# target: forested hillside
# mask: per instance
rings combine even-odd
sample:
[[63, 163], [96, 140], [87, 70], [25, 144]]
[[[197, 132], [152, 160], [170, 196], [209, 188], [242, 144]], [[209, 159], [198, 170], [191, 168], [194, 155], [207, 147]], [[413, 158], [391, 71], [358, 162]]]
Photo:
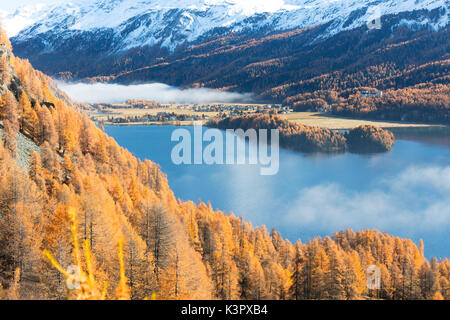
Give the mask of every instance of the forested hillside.
[[[328, 111], [338, 115], [386, 120], [440, 123], [449, 123], [449, 58], [450, 46], [448, 4], [437, 1], [427, 4], [423, 1], [383, 1], [376, 2], [332, 3], [316, 1], [305, 6], [308, 13], [301, 24], [290, 23], [284, 19], [302, 21], [303, 11], [284, 12], [277, 18], [271, 15], [257, 15], [247, 19], [235, 29], [226, 23], [203, 34], [197, 28], [202, 25], [207, 29], [235, 12], [226, 5], [221, 9], [232, 11], [209, 17], [207, 12], [174, 11], [166, 15], [153, 13], [138, 15], [116, 28], [103, 27], [97, 30], [91, 20], [82, 18], [91, 10], [81, 10], [82, 14], [72, 16], [62, 7], [58, 9], [63, 18], [59, 14], [43, 13], [44, 18], [13, 39], [17, 56], [30, 59], [37, 68], [59, 79], [130, 84], [137, 83], [159, 82], [181, 87], [205, 87], [244, 93], [251, 92], [262, 102], [287, 104], [299, 111]], [[372, 5], [387, 6], [386, 13], [380, 18], [380, 29], [369, 29], [362, 21]], [[383, 91], [383, 97], [361, 98], [361, 91]], [[103, 7], [94, 2], [92, 9], [104, 14]], [[195, 19], [212, 19], [201, 23]], [[87, 24], [80, 31], [80, 23]]]
[[286, 148], [296, 151], [307, 153], [343, 153], [347, 151], [358, 153], [381, 153], [391, 151], [395, 143], [395, 138], [392, 132], [373, 126], [361, 126], [353, 129], [346, 133], [323, 128], [307, 126], [287, 120], [273, 114], [268, 115], [262, 114], [252, 114], [242, 116], [230, 117], [222, 119], [213, 119], [208, 122], [207, 126], [224, 130], [231, 129], [235, 130], [240, 129], [244, 130], [253, 129], [255, 130], [264, 129], [268, 130], [275, 129], [279, 130], [280, 140], [280, 146]]
[[[347, 230], [326, 238], [292, 244], [275, 231], [268, 232], [265, 227], [256, 228], [236, 216], [214, 211], [208, 204], [177, 201], [158, 165], [137, 159], [99, 129], [86, 117], [70, 106], [71, 102], [53, 86], [50, 78], [32, 68], [28, 62], [12, 55], [10, 42], [2, 31], [0, 37], [0, 113], [2, 138], [0, 148], [0, 299], [43, 299], [92, 298], [97, 296], [67, 293], [64, 271], [54, 268], [56, 261], [65, 269], [72, 265], [79, 265], [99, 283], [109, 283], [103, 290], [105, 299], [142, 299], [362, 299], [371, 297], [385, 299], [450, 299], [450, 260], [425, 259], [423, 242], [418, 248], [411, 240], [402, 239], [373, 230], [357, 231]], [[369, 290], [366, 285], [366, 270], [369, 265], [378, 265], [382, 273], [382, 285], [380, 290]], [[16, 142], [19, 132], [37, 147], [27, 163], [17, 161], [18, 156], [30, 151]], [[91, 250], [77, 251], [79, 242]], [[56, 260], [51, 263], [47, 258], [51, 255]]]
[[[247, 38], [243, 36], [230, 36], [201, 44], [149, 65], [141, 67], [128, 65], [142, 62], [135, 55], [144, 57], [147, 53], [145, 47], [139, 52], [133, 51], [127, 59], [122, 71], [105, 77], [93, 77], [94, 80], [128, 83], [152, 80], [181, 86], [210, 87], [235, 91], [256, 93], [260, 99], [287, 104], [299, 111], [330, 111], [334, 114], [376, 119], [440, 123], [450, 123], [449, 80], [449, 27], [439, 31], [421, 30], [412, 30], [406, 27], [398, 27], [392, 31], [389, 27], [393, 22], [386, 20], [384, 29], [369, 32], [363, 27], [341, 33], [329, 39], [305, 46], [326, 26], [321, 26], [277, 34], [260, 38]], [[361, 92], [366, 91], [383, 91], [383, 97], [361, 99]], [[119, 62], [114, 68], [121, 68]]]
[[[406, 16], [386, 17], [382, 30], [369, 31], [364, 27], [340, 33], [331, 38], [308, 45], [326, 26], [321, 26], [277, 34], [260, 38], [247, 38], [243, 36], [231, 36], [204, 43], [148, 66], [135, 68], [107, 77], [98, 77], [94, 80], [128, 83], [144, 81], [149, 79], [182, 86], [209, 87], [242, 92], [254, 92], [264, 101], [277, 102], [292, 106], [298, 111], [329, 111], [339, 115], [388, 120], [445, 123], [450, 122], [449, 77], [449, 27], [439, 31], [423, 30], [412, 30], [407, 27], [389, 27]], [[383, 98], [361, 98], [361, 91], [382, 92]], [[141, 60], [130, 58], [129, 63]], [[145, 55], [145, 47], [140, 54]]]

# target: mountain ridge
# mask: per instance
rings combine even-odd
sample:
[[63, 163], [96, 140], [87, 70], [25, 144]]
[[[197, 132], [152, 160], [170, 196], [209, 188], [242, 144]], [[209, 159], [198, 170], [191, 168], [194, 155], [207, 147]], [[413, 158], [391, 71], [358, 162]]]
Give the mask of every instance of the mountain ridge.
[[[438, 8], [443, 11], [439, 19], [431, 20], [421, 19], [414, 21], [420, 24], [425, 24], [436, 30], [446, 26], [449, 20], [449, 0], [425, 0], [421, 1], [407, 0], [400, 1], [386, 0], [376, 2], [343, 0], [331, 2], [302, 0], [272, 2], [246, 1], [199, 0], [192, 3], [174, 0], [168, 2], [156, 0], [145, 0], [137, 2], [129, 0], [113, 1], [98, 0], [92, 1], [80, 0], [57, 5], [26, 7], [5, 18], [6, 25], [16, 17], [23, 15], [34, 16], [34, 22], [14, 37], [13, 42], [17, 43], [36, 38], [46, 39], [56, 50], [58, 42], [67, 41], [74, 37], [85, 37], [103, 34], [109, 35], [112, 44], [107, 54], [120, 54], [130, 49], [146, 46], [165, 48], [172, 52], [178, 47], [192, 44], [214, 35], [222, 36], [233, 33], [266, 34], [329, 24], [325, 30], [313, 40], [325, 39], [340, 32], [357, 28], [376, 18], [386, 15], [409, 11], [426, 10], [430, 11]], [[55, 39], [50, 40], [49, 34]]]

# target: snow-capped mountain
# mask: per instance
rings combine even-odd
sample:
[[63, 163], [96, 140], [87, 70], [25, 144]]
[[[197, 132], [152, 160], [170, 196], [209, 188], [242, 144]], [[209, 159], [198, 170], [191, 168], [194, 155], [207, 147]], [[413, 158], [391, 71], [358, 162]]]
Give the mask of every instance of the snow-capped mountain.
[[57, 3], [23, 8], [6, 17], [5, 24], [11, 30], [23, 28], [12, 40], [15, 54], [31, 61], [34, 66], [48, 74], [64, 80], [109, 81], [124, 83], [147, 82], [161, 82], [178, 86], [202, 86], [256, 93], [278, 99], [295, 94], [300, 90], [317, 90], [347, 86], [375, 86], [396, 87], [418, 83], [423, 80], [419, 71], [432, 66], [437, 69], [430, 73], [439, 78], [432, 81], [444, 81], [437, 76], [448, 73], [444, 62], [448, 60], [450, 0], [166, 0], [64, 0]]
[[[38, 5], [31, 7], [25, 7], [6, 17], [5, 24], [12, 35], [17, 34], [14, 42], [21, 42], [36, 38], [46, 39], [46, 51], [53, 47], [57, 47], [74, 37], [85, 34], [95, 38], [102, 38], [105, 34], [112, 45], [107, 48], [112, 52], [122, 52], [135, 47], [150, 46], [156, 45], [167, 48], [172, 52], [177, 46], [187, 43], [191, 43], [215, 33], [263, 32], [268, 33], [279, 31], [310, 27], [329, 23], [329, 27], [318, 37], [326, 38], [345, 30], [357, 28], [380, 16], [402, 12], [442, 8], [440, 15], [432, 20], [425, 18], [414, 21], [404, 21], [404, 23], [425, 25], [437, 29], [447, 26], [449, 20], [450, 0], [190, 0], [79, 0], [61, 2], [56, 5]], [[19, 32], [20, 27], [25, 27]]]

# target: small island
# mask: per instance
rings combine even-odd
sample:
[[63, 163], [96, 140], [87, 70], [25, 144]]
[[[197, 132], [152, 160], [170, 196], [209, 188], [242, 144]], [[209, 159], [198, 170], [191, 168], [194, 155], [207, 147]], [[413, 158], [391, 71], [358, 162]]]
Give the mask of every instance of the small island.
[[359, 153], [381, 153], [391, 151], [395, 143], [395, 138], [393, 133], [384, 129], [369, 125], [363, 125], [345, 132], [316, 127], [307, 126], [289, 121], [273, 114], [249, 114], [247, 115], [238, 116], [219, 119], [215, 118], [207, 122], [207, 127], [222, 129], [241, 129], [245, 130], [252, 129], [278, 129], [280, 134], [280, 146], [295, 151], [307, 153], [342, 153], [346, 152]]
[[349, 131], [346, 135], [347, 143], [350, 152], [361, 153], [380, 153], [387, 152], [391, 151], [394, 145], [396, 140], [394, 134], [391, 132], [378, 127], [367, 125], [363, 125]]

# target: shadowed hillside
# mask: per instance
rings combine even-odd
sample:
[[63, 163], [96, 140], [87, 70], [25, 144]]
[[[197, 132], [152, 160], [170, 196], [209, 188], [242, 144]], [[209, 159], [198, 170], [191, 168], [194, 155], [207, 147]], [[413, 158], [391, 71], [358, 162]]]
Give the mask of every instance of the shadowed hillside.
[[[370, 30], [365, 26], [337, 33], [331, 37], [321, 38], [322, 34], [332, 26], [332, 22], [307, 28], [283, 31], [235, 32], [206, 35], [193, 43], [178, 46], [173, 52], [163, 47], [145, 45], [119, 52], [107, 52], [117, 39], [113, 40], [112, 35], [106, 32], [92, 35], [101, 37], [92, 43], [88, 35], [68, 33], [61, 44], [55, 42], [53, 50], [46, 50], [46, 44], [54, 42], [52, 34], [42, 34], [25, 40], [17, 39], [16, 55], [29, 58], [40, 69], [60, 79], [124, 83], [160, 82], [182, 87], [206, 87], [241, 92], [251, 92], [256, 94], [260, 100], [288, 104], [300, 111], [329, 110], [336, 114], [365, 118], [440, 123], [449, 123], [449, 26], [437, 30], [425, 25], [409, 25], [404, 21], [438, 21], [445, 12], [441, 8], [429, 11], [423, 10], [383, 16], [380, 30]], [[360, 93], [367, 90], [384, 92], [383, 97], [371, 99], [360, 99]]]

